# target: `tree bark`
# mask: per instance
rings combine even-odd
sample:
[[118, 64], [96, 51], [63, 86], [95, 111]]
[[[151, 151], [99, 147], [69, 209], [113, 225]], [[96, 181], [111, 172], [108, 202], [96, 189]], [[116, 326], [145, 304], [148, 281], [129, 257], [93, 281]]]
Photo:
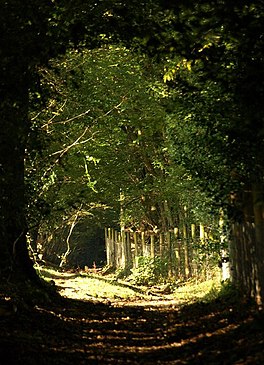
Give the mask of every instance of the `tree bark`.
[[29, 127], [28, 119], [28, 113], [29, 97], [26, 67], [22, 67], [18, 60], [18, 65], [14, 65], [14, 61], [10, 64], [6, 63], [5, 73], [0, 80], [1, 84], [0, 89], [0, 120], [1, 124], [0, 135], [0, 225], [0, 276], [3, 278], [16, 280], [32, 280], [37, 281], [38, 277], [34, 269], [28, 253], [26, 236], [27, 232], [27, 227], [25, 213], [26, 209], [24, 175], [24, 162], [26, 141]]
[[255, 240], [256, 238], [255, 247], [256, 252], [255, 255], [256, 260], [255, 265], [257, 275], [256, 280], [256, 300], [259, 305], [263, 307], [264, 301], [264, 188], [262, 183], [256, 183], [252, 185], [253, 199], [254, 216], [255, 230]]
[[264, 299], [264, 190], [263, 183], [259, 182], [260, 183], [252, 183], [252, 188], [248, 188], [243, 193], [240, 200], [236, 203], [242, 207], [243, 216], [241, 221], [235, 222], [232, 226], [232, 231], [231, 250], [230, 254], [231, 260], [231, 269], [232, 279], [235, 284], [242, 288], [245, 295], [253, 297], [257, 304], [261, 307], [263, 307]]

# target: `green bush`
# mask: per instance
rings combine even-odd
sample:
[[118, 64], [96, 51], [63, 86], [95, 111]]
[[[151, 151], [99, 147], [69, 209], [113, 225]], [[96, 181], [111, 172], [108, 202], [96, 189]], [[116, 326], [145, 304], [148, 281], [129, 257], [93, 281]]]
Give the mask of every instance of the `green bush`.
[[131, 269], [131, 274], [129, 278], [134, 284], [139, 285], [144, 285], [149, 286], [166, 282], [168, 278], [168, 264], [167, 260], [159, 257], [154, 258], [146, 257], [138, 257], [138, 264], [136, 268]]

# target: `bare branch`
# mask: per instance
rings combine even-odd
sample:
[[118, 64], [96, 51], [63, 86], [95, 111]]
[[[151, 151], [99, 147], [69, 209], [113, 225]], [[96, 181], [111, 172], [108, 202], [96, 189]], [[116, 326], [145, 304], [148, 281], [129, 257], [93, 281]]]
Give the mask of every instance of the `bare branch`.
[[[59, 151], [57, 151], [51, 154], [50, 156], [54, 156], [60, 154], [60, 158], [71, 148], [79, 144], [82, 144], [87, 142], [93, 138], [93, 136], [89, 138], [84, 141], [80, 141], [85, 135], [88, 132], [89, 128], [90, 127], [86, 127], [85, 129], [77, 139], [69, 145], [63, 149]], [[97, 121], [105, 117], [121, 106], [126, 99], [123, 97], [121, 102], [117, 105], [115, 106], [104, 114], [96, 119], [95, 121]], [[85, 115], [89, 113], [90, 110], [89, 110], [85, 112], [75, 117], [74, 117], [67, 121], [69, 121], [78, 118]]]
[[[73, 121], [74, 120], [78, 119], [86, 115], [90, 112], [90, 109], [86, 111], [69, 119], [62, 121], [54, 122], [52, 123], [53, 125], [58, 124], [65, 124]], [[42, 128], [46, 126], [45, 125], [43, 126], [42, 127]], [[46, 125], [50, 123], [48, 121], [48, 123]]]

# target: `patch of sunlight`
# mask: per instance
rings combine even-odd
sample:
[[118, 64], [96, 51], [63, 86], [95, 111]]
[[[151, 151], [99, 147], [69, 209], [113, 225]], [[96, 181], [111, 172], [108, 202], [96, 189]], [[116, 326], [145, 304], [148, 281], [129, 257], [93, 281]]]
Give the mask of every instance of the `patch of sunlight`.
[[83, 273], [73, 273], [63, 272], [48, 268], [38, 268], [39, 275], [48, 281], [53, 281], [59, 290], [60, 294], [67, 297], [75, 299], [98, 299], [96, 300], [105, 299], [135, 299], [138, 295], [131, 289], [120, 285], [115, 281], [110, 281], [106, 279], [102, 276], [91, 275]]
[[215, 279], [208, 280], [201, 282], [197, 282], [193, 280], [187, 281], [181, 286], [177, 287], [174, 291], [173, 295], [181, 302], [192, 302], [202, 300], [204, 299], [209, 300], [215, 298], [221, 289], [221, 281], [217, 278], [213, 278]]
[[45, 267], [37, 267], [36, 269], [41, 277], [48, 281], [53, 281], [57, 287], [61, 295], [75, 299], [103, 301], [108, 300], [139, 302], [149, 303], [153, 301], [160, 305], [163, 300], [166, 305], [170, 303], [187, 304], [199, 301], [209, 301], [215, 299], [221, 290], [221, 283], [220, 278], [216, 276], [214, 279], [199, 282], [194, 279], [181, 283], [181, 285], [172, 285], [171, 290], [168, 294], [162, 290], [157, 291], [157, 287], [150, 287], [148, 288], [132, 286], [125, 281], [116, 280], [114, 277], [81, 272], [65, 272]]
[[76, 273], [64, 272], [57, 270], [53, 268], [36, 265], [35, 268], [39, 276], [45, 279], [50, 279], [54, 280], [54, 278], [73, 277], [76, 276]]
[[[82, 296], [86, 295], [87, 297], [91, 297], [101, 299], [126, 299], [130, 298], [135, 297], [135, 292], [131, 289], [120, 286], [115, 282], [112, 283], [103, 279], [103, 277], [99, 279], [95, 277], [82, 275], [70, 280], [72, 288], [78, 288], [79, 294]], [[67, 279], [67, 286], [69, 285], [69, 281]]]

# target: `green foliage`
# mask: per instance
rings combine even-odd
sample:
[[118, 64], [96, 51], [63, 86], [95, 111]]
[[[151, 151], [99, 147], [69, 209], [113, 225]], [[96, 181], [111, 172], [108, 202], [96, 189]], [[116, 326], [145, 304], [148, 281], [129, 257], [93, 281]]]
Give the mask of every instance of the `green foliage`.
[[230, 179], [230, 164], [228, 167], [228, 162], [230, 151], [228, 144], [228, 127], [230, 115], [232, 111], [231, 99], [221, 88], [218, 83], [207, 81], [205, 83], [200, 75], [201, 71], [196, 66], [190, 71], [186, 72], [185, 70], [177, 75], [177, 89], [170, 91], [170, 100], [168, 104], [169, 112], [167, 118], [167, 132], [171, 142], [170, 147], [170, 152], [174, 160], [185, 168], [196, 182], [201, 186], [203, 190], [212, 194], [217, 200], [225, 198], [232, 182]]
[[[209, 215], [205, 203], [212, 203], [205, 192], [210, 192], [218, 204], [225, 204], [230, 193], [237, 190], [246, 191], [245, 186], [257, 182], [263, 183], [264, 169], [263, 158], [264, 136], [263, 117], [264, 76], [263, 59], [263, 24], [264, 12], [263, 1], [204, 1], [200, 3], [179, 1], [175, 2], [145, 1], [102, 1], [95, 3], [89, 1], [49, 2], [41, 0], [23, 3], [17, 0], [3, 2], [0, 17], [0, 66], [1, 70], [0, 91], [1, 131], [0, 151], [1, 185], [1, 235], [3, 272], [9, 277], [9, 271], [22, 262], [21, 273], [28, 266], [25, 240], [27, 225], [47, 232], [68, 224], [78, 210], [83, 217], [98, 214], [102, 220], [133, 227], [143, 226], [168, 228], [183, 218], [185, 205], [191, 218]], [[109, 45], [118, 38], [158, 56], [149, 60], [146, 56], [134, 58], [126, 47]], [[80, 45], [81, 40], [88, 49], [82, 54], [70, 50], [65, 57], [56, 58], [70, 45]], [[124, 194], [123, 215], [119, 220], [120, 188]], [[153, 61], [158, 59], [163, 63], [161, 68], [153, 67]], [[109, 44], [93, 51], [98, 45]], [[25, 159], [27, 171], [25, 175], [24, 166]]]
[[222, 302], [226, 304], [234, 304], [241, 303], [241, 300], [243, 296], [241, 290], [229, 281], [224, 281], [226, 282], [222, 282], [220, 286], [213, 285], [210, 290], [202, 299], [203, 302], [209, 302], [218, 301]]
[[131, 274], [128, 279], [134, 283], [134, 284], [139, 285], [151, 286], [153, 285], [165, 283], [167, 281], [169, 272], [168, 271], [168, 263], [166, 259], [158, 257], [153, 258], [147, 257], [138, 257], [138, 264], [136, 268], [131, 269]]
[[178, 58], [170, 57], [167, 84], [174, 89], [174, 96], [173, 103], [176, 111], [175, 117], [180, 125], [176, 133], [186, 123], [188, 128], [182, 130], [188, 133], [182, 143], [180, 133], [180, 145], [183, 149], [183, 163], [199, 176], [201, 181], [207, 176], [209, 190], [222, 191], [224, 196], [231, 188], [239, 190], [244, 188], [244, 183], [249, 179], [263, 176], [263, 161], [259, 153], [263, 147], [263, 114], [261, 99], [263, 95], [263, 61], [260, 50], [263, 45], [261, 25], [264, 13], [263, 5], [260, 1], [252, 2], [247, 1], [239, 4], [224, 1], [211, 6], [210, 2], [199, 5], [187, 4], [186, 8], [193, 13], [191, 19], [194, 36], [198, 30], [200, 36], [195, 41], [193, 48], [193, 54], [189, 56], [188, 60], [192, 60], [191, 68], [179, 69], [174, 73], [175, 65], [179, 64]]
[[[45, 151], [38, 152], [35, 146], [31, 149], [27, 165], [28, 181], [32, 187], [30, 195], [34, 208], [39, 199], [51, 210], [50, 220], [62, 221], [63, 216], [71, 215], [81, 205], [91, 216], [101, 220], [112, 219], [111, 225], [121, 223], [127, 226], [172, 226], [178, 222], [180, 211], [186, 206], [193, 219], [198, 221], [209, 202], [183, 168], [178, 166], [169, 159], [169, 141], [166, 130], [166, 111], [163, 105], [165, 96], [152, 87], [159, 82], [160, 91], [167, 88], [158, 81], [160, 67], [155, 68], [146, 57], [134, 55], [130, 50], [120, 46], [106, 46], [96, 50], [83, 50], [82, 54], [70, 50], [67, 55], [52, 62], [53, 68], [48, 70], [41, 70], [43, 83], [50, 88], [49, 109], [45, 108], [41, 113], [31, 115], [39, 138], [44, 141]], [[122, 203], [122, 217], [119, 218], [121, 188], [124, 196]], [[31, 185], [36, 178], [35, 187]], [[97, 210], [102, 206], [101, 213]]]
[[196, 276], [205, 279], [210, 277], [214, 277], [216, 271], [219, 271], [218, 266], [221, 255], [219, 239], [218, 237], [213, 240], [206, 240], [206, 242], [199, 241], [193, 244], [194, 255], [193, 256], [193, 261], [197, 266], [197, 272]]
[[[27, 189], [29, 215], [32, 225], [38, 225], [43, 219], [47, 225], [54, 227], [66, 221], [81, 207], [83, 214], [101, 218], [130, 227], [170, 227], [185, 219], [196, 221], [210, 217], [213, 198], [220, 204], [226, 203], [227, 197], [232, 188], [241, 188], [245, 182], [233, 177], [232, 171], [239, 170], [239, 174], [248, 177], [255, 158], [262, 167], [260, 153], [247, 141], [249, 131], [252, 139], [252, 128], [244, 123], [245, 116], [249, 126], [255, 117], [242, 106], [246, 93], [238, 88], [253, 71], [249, 66], [249, 53], [253, 63], [260, 61], [261, 39], [257, 41], [253, 53], [249, 40], [253, 30], [260, 34], [259, 18], [263, 13], [258, 2], [236, 6], [225, 2], [213, 5], [209, 2], [195, 4], [179, 2], [175, 4], [154, 2], [148, 3], [134, 1], [127, 9], [123, 3], [112, 2], [110, 10], [107, 3], [102, 1], [96, 9], [87, 2], [58, 7], [42, 7], [50, 16], [46, 33], [41, 33], [46, 43], [59, 30], [54, 46], [50, 44], [47, 53], [60, 53], [60, 46], [64, 40], [62, 30], [67, 30], [67, 36], [74, 43], [84, 39], [91, 44], [81, 53], [71, 49], [63, 56], [50, 60], [49, 68], [40, 66], [38, 78], [39, 90], [31, 89], [31, 142], [27, 149]], [[160, 54], [160, 64], [156, 64], [144, 54], [136, 55], [122, 45], [114, 45], [109, 33], [115, 33], [113, 25], [119, 24], [118, 31], [126, 29], [119, 37], [139, 44], [150, 52], [154, 50]], [[248, 42], [240, 41], [233, 18], [237, 20], [248, 36]], [[36, 110], [42, 92], [45, 96], [46, 108]], [[251, 91], [256, 87], [261, 96], [262, 89], [254, 78], [253, 85], [247, 86]], [[258, 148], [262, 146], [262, 127], [258, 126]], [[143, 13], [146, 21], [144, 35], [140, 35]], [[222, 27], [218, 21], [224, 13], [228, 15], [225, 4], [231, 16], [224, 18]], [[124, 195], [122, 203], [122, 218], [119, 217], [121, 189]], [[33, 29], [30, 10], [26, 29]], [[94, 24], [86, 23], [87, 17], [93, 14]], [[252, 102], [256, 107], [259, 96], [255, 93], [255, 98]], [[249, 30], [245, 26], [245, 19], [249, 20]], [[261, 119], [261, 111], [257, 107], [257, 116]], [[134, 11], [138, 4], [142, 5], [141, 10]], [[100, 43], [106, 45], [91, 50]], [[188, 212], [188, 218], [184, 213], [184, 206]], [[128, 17], [133, 13], [131, 24]], [[236, 127], [243, 125], [242, 132]], [[236, 92], [242, 97], [239, 101]], [[131, 34], [127, 32], [130, 24]]]

